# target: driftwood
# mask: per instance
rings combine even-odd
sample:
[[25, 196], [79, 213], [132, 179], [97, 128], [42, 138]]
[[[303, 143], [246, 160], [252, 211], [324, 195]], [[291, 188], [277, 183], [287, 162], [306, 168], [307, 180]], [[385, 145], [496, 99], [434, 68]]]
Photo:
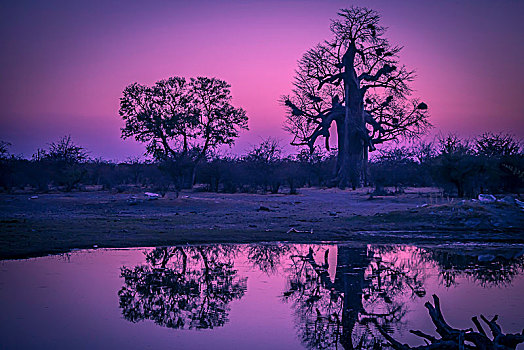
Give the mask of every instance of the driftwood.
[[490, 320], [481, 315], [480, 318], [489, 328], [493, 339], [488, 336], [482, 325], [476, 317], [472, 317], [472, 321], [478, 331], [474, 331], [472, 328], [464, 330], [455, 329], [448, 325], [444, 319], [440, 307], [440, 299], [433, 294], [434, 306], [429, 301], [425, 305], [433, 322], [436, 327], [436, 332], [440, 335], [440, 339], [424, 333], [420, 331], [415, 331], [411, 330], [410, 332], [424, 339], [427, 345], [414, 347], [398, 342], [379, 325], [375, 323], [377, 328], [380, 333], [390, 344], [395, 350], [406, 350], [411, 349], [424, 350], [457, 349], [461, 350], [466, 349], [498, 350], [509, 349], [515, 349], [518, 344], [524, 342], [524, 328], [521, 334], [503, 334], [500, 326], [496, 323], [498, 316]]
[[303, 230], [297, 230], [297, 229], [293, 227], [291, 228], [286, 232], [287, 234], [292, 233], [308, 233], [313, 234], [313, 229], [309, 230], [311, 231]]

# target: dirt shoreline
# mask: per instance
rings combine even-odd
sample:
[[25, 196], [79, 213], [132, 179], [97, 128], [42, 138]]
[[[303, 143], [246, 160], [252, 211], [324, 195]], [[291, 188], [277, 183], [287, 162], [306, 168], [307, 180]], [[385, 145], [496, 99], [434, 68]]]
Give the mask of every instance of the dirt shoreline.
[[73, 249], [134, 247], [207, 243], [242, 243], [280, 241], [311, 243], [325, 241], [352, 241], [382, 243], [504, 242], [509, 243], [524, 243], [524, 213], [517, 206], [504, 203], [485, 204], [442, 197], [435, 188], [408, 188], [405, 194], [369, 199], [369, 188], [355, 191], [311, 188], [300, 190], [298, 195], [221, 194], [201, 192], [183, 192], [178, 199], [171, 193], [157, 200], [149, 200], [141, 193], [78, 192], [74, 193], [38, 194], [36, 198], [29, 194], [0, 194], [0, 259], [25, 258], [66, 252]]

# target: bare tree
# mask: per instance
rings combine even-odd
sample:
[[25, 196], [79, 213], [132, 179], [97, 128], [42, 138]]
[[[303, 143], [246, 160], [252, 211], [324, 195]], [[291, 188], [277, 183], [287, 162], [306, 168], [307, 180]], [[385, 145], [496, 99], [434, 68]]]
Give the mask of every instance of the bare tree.
[[58, 141], [50, 143], [48, 149], [38, 149], [32, 158], [32, 164], [36, 167], [32, 172], [37, 180], [38, 186], [41, 190], [47, 190], [50, 182], [57, 186], [63, 186], [63, 189], [68, 192], [79, 186], [81, 182], [85, 179], [87, 174], [86, 165], [89, 160], [88, 152], [82, 147], [75, 144], [70, 135], [61, 137]]
[[276, 139], [270, 137], [265, 139], [258, 145], [253, 146], [246, 156], [242, 159], [248, 164], [250, 175], [259, 187], [260, 185], [265, 193], [269, 187], [272, 193], [277, 193], [281, 185], [281, 180], [278, 175], [278, 170], [282, 162], [282, 150], [277, 139]]
[[427, 105], [417, 99], [410, 99], [411, 91], [409, 84], [414, 79], [414, 73], [398, 63], [399, 46], [392, 46], [384, 36], [386, 28], [379, 25], [380, 16], [374, 11], [366, 8], [353, 7], [339, 11], [338, 18], [332, 21], [331, 30], [333, 37], [309, 50], [299, 61], [292, 94], [282, 98], [289, 111], [285, 128], [295, 135], [292, 145], [307, 145], [312, 151], [319, 136], [324, 136], [328, 150], [332, 123], [336, 125], [338, 148], [335, 183], [340, 187], [344, 187], [351, 183], [353, 188], [360, 186], [366, 179], [367, 152], [375, 150], [375, 145], [401, 137], [414, 138], [425, 132], [432, 125], [428, 122]]

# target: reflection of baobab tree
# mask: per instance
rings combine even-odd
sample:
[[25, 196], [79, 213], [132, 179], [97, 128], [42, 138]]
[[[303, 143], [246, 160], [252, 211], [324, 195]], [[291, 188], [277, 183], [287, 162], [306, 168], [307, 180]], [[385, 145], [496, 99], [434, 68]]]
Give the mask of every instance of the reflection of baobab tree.
[[246, 279], [238, 277], [233, 264], [234, 246], [218, 246], [180, 247], [167, 247], [157, 248], [146, 254], [146, 264], [136, 266], [133, 268], [121, 267], [121, 276], [124, 280], [124, 285], [119, 292], [120, 305], [124, 318], [132, 322], [136, 322], [148, 319], [162, 326], [173, 328], [211, 328], [224, 325], [227, 321], [230, 302], [243, 296], [246, 289]]
[[[339, 344], [346, 349], [380, 347], [384, 341], [374, 335], [375, 330], [370, 321], [377, 322], [386, 329], [401, 321], [405, 313], [405, 294], [414, 297], [421, 297], [425, 295], [422, 282], [423, 276], [420, 269], [409, 257], [402, 259], [398, 258], [401, 248], [389, 248], [390, 252], [362, 247], [339, 246], [337, 250], [337, 264], [333, 277], [329, 272], [329, 250], [315, 254], [314, 249], [291, 256], [293, 263], [290, 271], [289, 288], [284, 294], [284, 299], [293, 302], [299, 324], [299, 330], [303, 343], [310, 348], [335, 348]], [[317, 254], [323, 255], [322, 261], [317, 261]], [[402, 253], [416, 254], [415, 250]]]
[[467, 250], [447, 249], [428, 249], [424, 250], [423, 255], [425, 260], [433, 262], [439, 271], [440, 278], [442, 283], [447, 286], [455, 285], [457, 277], [465, 277], [483, 286], [499, 286], [509, 284], [518, 275], [524, 272], [524, 259], [522, 247], [509, 248], [492, 250], [471, 249]]
[[329, 266], [328, 261], [329, 250], [325, 250], [324, 261], [321, 265], [315, 261], [313, 248], [309, 247], [309, 252], [301, 251], [291, 256], [292, 265], [289, 269], [289, 289], [283, 294], [284, 300], [292, 301], [295, 309], [295, 313], [298, 320], [299, 334], [303, 343], [309, 348], [327, 348], [339, 341], [342, 329], [340, 321], [340, 317], [342, 310], [343, 301], [340, 294], [335, 288], [328, 271]]
[[420, 264], [420, 252], [417, 248], [411, 247], [387, 246], [369, 246], [368, 253], [372, 258], [365, 273], [365, 278], [369, 282], [363, 291], [363, 299], [364, 309], [368, 310], [372, 310], [369, 314], [376, 320], [382, 319], [388, 323], [396, 322], [400, 322], [402, 317], [405, 313], [405, 301], [407, 295], [412, 298], [419, 297], [424, 297], [426, 294], [423, 283], [426, 279], [425, 272], [425, 266]]

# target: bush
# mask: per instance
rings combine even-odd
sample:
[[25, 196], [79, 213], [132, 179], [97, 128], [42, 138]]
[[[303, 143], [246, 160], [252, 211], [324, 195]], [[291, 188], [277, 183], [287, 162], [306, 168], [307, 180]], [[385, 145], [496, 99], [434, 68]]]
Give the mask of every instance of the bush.
[[[195, 181], [203, 185], [203, 190], [218, 192], [276, 193], [283, 191], [293, 194], [300, 188], [306, 186], [328, 186], [332, 178], [336, 163], [335, 153], [323, 153], [317, 148], [312, 152], [304, 149], [294, 156], [282, 157], [282, 150], [278, 142], [270, 138], [255, 146], [243, 157], [215, 156], [201, 161], [196, 167], [191, 159], [182, 157], [165, 159], [153, 162], [133, 159], [118, 164], [98, 159], [89, 159], [85, 150], [72, 142], [70, 137], [64, 137], [45, 150], [38, 149], [31, 160], [16, 157], [8, 153], [9, 143], [0, 142], [0, 188], [7, 192], [28, 187], [43, 192], [54, 189], [69, 191], [76, 189], [81, 190], [87, 185], [101, 186], [105, 190], [113, 189], [127, 191], [139, 188], [147, 188], [162, 194], [172, 190], [179, 191], [183, 188], [190, 188]], [[524, 156], [519, 142], [513, 137], [503, 134], [486, 133], [470, 141], [461, 139], [453, 134], [440, 138], [436, 145], [429, 143], [421, 143], [407, 147], [398, 147], [379, 151], [369, 164], [370, 179], [379, 193], [385, 187], [394, 187], [398, 193], [408, 186], [439, 186], [452, 195], [472, 197], [482, 193], [520, 192], [524, 186]]]

